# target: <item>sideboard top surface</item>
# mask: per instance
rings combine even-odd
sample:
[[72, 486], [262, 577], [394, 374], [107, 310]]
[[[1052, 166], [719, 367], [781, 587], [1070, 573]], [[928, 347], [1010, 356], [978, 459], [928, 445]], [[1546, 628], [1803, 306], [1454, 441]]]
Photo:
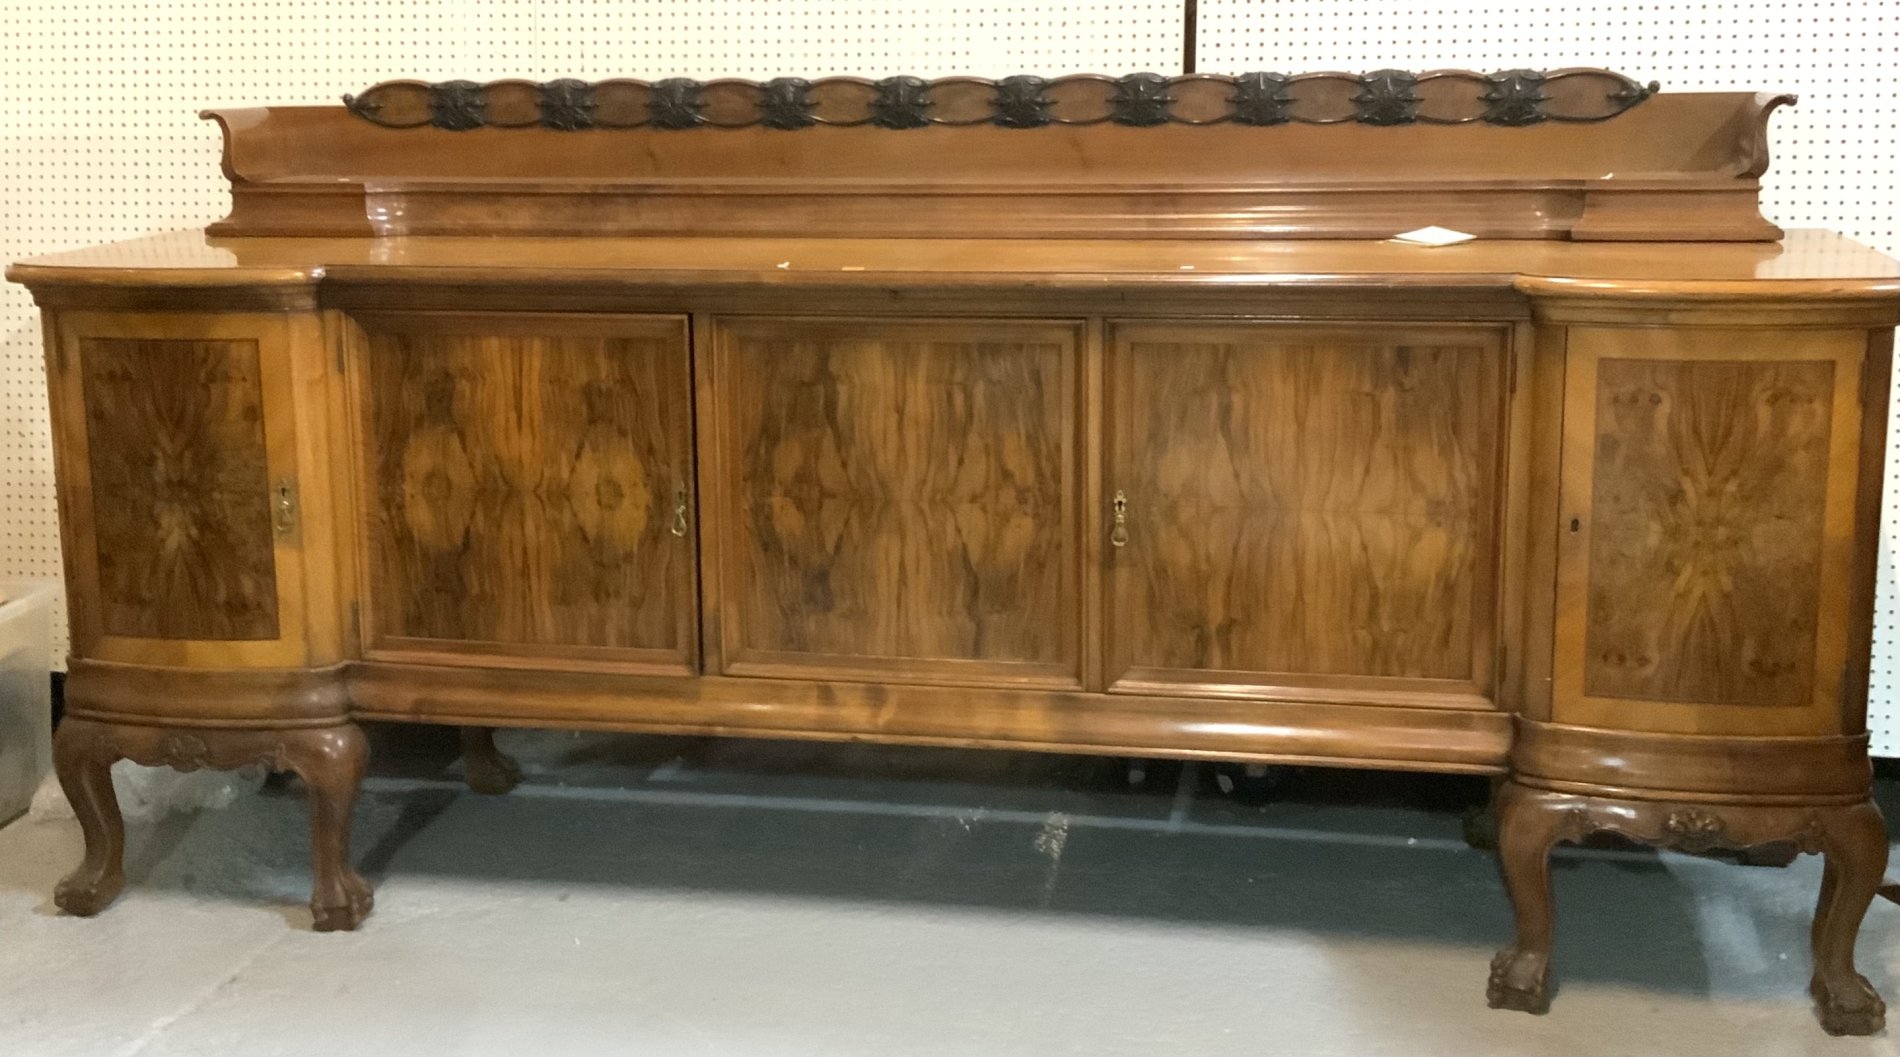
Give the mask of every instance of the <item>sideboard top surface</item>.
[[1884, 298], [1900, 297], [1900, 263], [1843, 236], [1822, 230], [1794, 230], [1778, 243], [1575, 243], [1544, 240], [1482, 240], [1438, 249], [1364, 240], [1187, 240], [448, 237], [364, 238], [216, 238], [197, 231], [173, 232], [22, 260], [7, 270], [8, 278], [36, 288], [80, 285], [306, 287], [326, 280], [551, 282], [599, 280], [658, 285], [1037, 286], [1086, 289], [1128, 286], [1379, 286], [1524, 290], [1531, 293], [1662, 294], [1673, 296], [1751, 294]]

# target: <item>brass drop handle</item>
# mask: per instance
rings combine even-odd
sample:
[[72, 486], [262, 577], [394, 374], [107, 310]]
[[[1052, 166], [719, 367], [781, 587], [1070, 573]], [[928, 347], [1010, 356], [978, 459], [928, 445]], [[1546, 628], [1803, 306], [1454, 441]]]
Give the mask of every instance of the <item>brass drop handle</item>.
[[1123, 491], [1117, 490], [1112, 501], [1112, 525], [1109, 537], [1110, 544], [1117, 548], [1125, 547], [1129, 540], [1127, 525], [1127, 499]]
[[688, 493], [683, 487], [676, 491], [676, 503], [671, 531], [674, 536], [683, 538], [689, 533], [688, 513], [689, 509]]

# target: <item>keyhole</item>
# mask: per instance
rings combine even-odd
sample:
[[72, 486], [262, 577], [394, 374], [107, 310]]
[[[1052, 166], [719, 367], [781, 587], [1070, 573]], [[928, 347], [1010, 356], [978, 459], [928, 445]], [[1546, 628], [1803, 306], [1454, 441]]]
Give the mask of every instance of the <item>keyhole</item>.
[[1572, 518], [1570, 522], [1570, 532], [1575, 533], [1580, 531], [1580, 518]]

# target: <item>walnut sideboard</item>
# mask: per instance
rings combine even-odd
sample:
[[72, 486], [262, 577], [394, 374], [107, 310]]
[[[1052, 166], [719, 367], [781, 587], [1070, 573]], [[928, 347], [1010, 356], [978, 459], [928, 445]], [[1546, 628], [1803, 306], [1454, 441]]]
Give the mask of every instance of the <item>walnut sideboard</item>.
[[[122, 828], [107, 772], [117, 758], [190, 769], [262, 762], [303, 775], [312, 809], [315, 926], [353, 929], [372, 905], [346, 849], [370, 720], [462, 725], [481, 781], [508, 784], [486, 730], [508, 725], [850, 740], [1464, 772], [1499, 776], [1500, 854], [1518, 932], [1490, 969], [1491, 1005], [1541, 1012], [1552, 940], [1549, 849], [1602, 830], [1685, 850], [1782, 844], [1825, 854], [1811, 988], [1828, 1031], [1879, 1031], [1884, 1004], [1853, 966], [1854, 939], [1886, 866], [1887, 833], [1870, 793], [1865, 714], [1892, 337], [1900, 302], [1897, 264], [1836, 234], [1776, 229], [1757, 208], [1773, 96], [1667, 93], [1600, 70], [1160, 77], [382, 84], [337, 106], [218, 111], [233, 212], [217, 225], [13, 264], [43, 309], [73, 646], [56, 766], [86, 832], [86, 858], [56, 895], [69, 913], [99, 912], [121, 889]], [[1428, 223], [1480, 236], [1442, 249], [1386, 241]]]

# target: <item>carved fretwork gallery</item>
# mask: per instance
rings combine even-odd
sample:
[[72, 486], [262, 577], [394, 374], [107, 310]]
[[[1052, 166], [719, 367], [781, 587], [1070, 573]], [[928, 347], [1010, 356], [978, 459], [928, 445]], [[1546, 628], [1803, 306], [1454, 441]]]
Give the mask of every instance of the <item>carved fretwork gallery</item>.
[[[1296, 75], [384, 83], [334, 106], [219, 110], [232, 214], [211, 227], [13, 264], [43, 310], [73, 647], [56, 767], [86, 833], [85, 859], [55, 895], [68, 913], [98, 913], [125, 883], [111, 763], [296, 771], [309, 795], [315, 927], [354, 929], [372, 905], [346, 847], [372, 720], [458, 726], [470, 788], [504, 794], [522, 778], [493, 729], [520, 726], [857, 741], [1486, 774], [1499, 781], [1497, 844], [1517, 931], [1490, 969], [1490, 1004], [1540, 1013], [1550, 1001], [1552, 847], [1606, 831], [1658, 847], [1826, 857], [1813, 931], [1811, 995], [1828, 1032], [1878, 1032], [1885, 1007], [1854, 965], [1854, 940], [1886, 867], [1887, 833], [1871, 798], [1865, 717], [1893, 327], [1900, 316], [1900, 265], [1830, 232], [1779, 230], [1757, 205], [1774, 95], [1662, 92], [1606, 70], [1387, 72]], [[1429, 223], [1480, 236], [1439, 250], [1387, 241]]]
[[1489, 74], [1466, 71], [1280, 74], [1262, 71], [1237, 75], [1136, 73], [1118, 77], [1074, 75], [1049, 79], [1023, 74], [996, 80], [960, 76], [929, 81], [906, 75], [873, 80], [850, 78], [694, 81], [690, 79], [581, 81], [391, 81], [342, 98], [347, 110], [387, 128], [433, 127], [448, 130], [541, 127], [553, 130], [743, 128], [758, 126], [780, 130], [871, 125], [893, 130], [989, 124], [1015, 129], [1112, 123], [1134, 127], [1231, 123], [1257, 127], [1355, 122], [1372, 125], [1489, 123], [1504, 126], [1608, 120], [1651, 97], [1659, 89], [1606, 70], [1568, 69], [1549, 72], [1521, 69]]

